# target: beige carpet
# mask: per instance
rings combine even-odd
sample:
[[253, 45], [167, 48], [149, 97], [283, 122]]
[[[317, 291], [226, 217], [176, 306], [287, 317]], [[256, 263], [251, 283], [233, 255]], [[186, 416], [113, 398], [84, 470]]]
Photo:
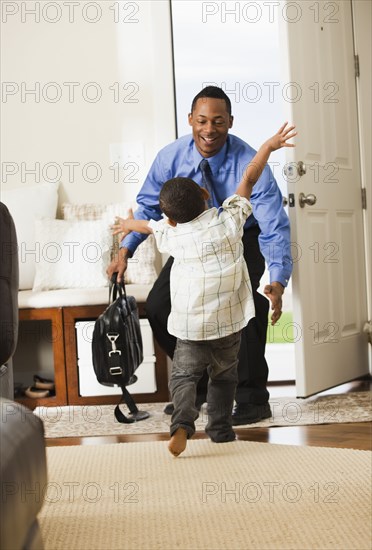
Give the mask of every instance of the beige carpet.
[[[163, 414], [164, 403], [138, 405], [139, 408], [150, 412], [150, 418], [134, 424], [119, 424], [114, 417], [114, 405], [92, 406], [42, 407], [35, 408], [35, 413], [43, 419], [46, 437], [50, 438], [59, 437], [116, 435], [125, 434], [169, 433], [170, 416]], [[371, 406], [372, 392], [366, 391], [331, 395], [302, 399], [287, 397], [270, 399], [273, 417], [246, 427], [265, 427], [357, 422], [372, 421], [372, 410]], [[204, 407], [196, 423], [197, 431], [203, 431], [207, 420], [206, 408]], [[127, 408], [123, 405], [123, 411], [127, 413]]]
[[44, 488], [44, 504], [39, 518], [46, 550], [98, 550], [206, 549], [210, 550], [265, 549], [356, 549], [371, 549], [371, 452], [364, 451], [309, 447], [299, 447], [239, 441], [217, 445], [207, 440], [191, 440], [184, 454], [178, 458], [171, 457], [165, 442], [135, 443], [47, 448], [49, 479], [48, 486]]

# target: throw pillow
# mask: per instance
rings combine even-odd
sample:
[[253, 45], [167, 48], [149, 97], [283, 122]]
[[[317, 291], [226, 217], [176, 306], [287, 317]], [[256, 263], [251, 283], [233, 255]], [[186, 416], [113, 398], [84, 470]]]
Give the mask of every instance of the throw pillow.
[[[83, 204], [74, 204], [66, 203], [61, 206], [64, 220], [92, 220], [101, 219], [106, 221], [108, 227], [114, 223], [116, 216], [127, 217], [129, 213], [129, 208], [135, 208], [135, 204], [125, 202], [104, 205], [91, 203]], [[154, 264], [156, 255], [155, 242], [154, 238], [151, 234], [137, 249], [132, 257], [128, 262], [128, 266], [125, 275], [125, 282], [128, 284], [152, 284], [156, 281], [157, 275]], [[113, 240], [112, 249], [113, 254], [117, 253], [119, 246], [119, 236], [115, 236]], [[111, 236], [111, 230], [109, 232]]]
[[58, 183], [44, 183], [39, 185], [27, 186], [6, 190], [2, 190], [1, 199], [7, 206], [14, 220], [17, 234], [19, 261], [19, 290], [31, 289], [33, 286], [37, 261], [36, 242], [34, 231], [34, 220], [42, 217], [55, 218], [56, 214], [58, 199]]
[[36, 272], [33, 290], [38, 291], [57, 289], [102, 287], [108, 285], [108, 279], [105, 271], [109, 260], [112, 241], [108, 229], [107, 222], [103, 220], [91, 221], [71, 221], [47, 219], [43, 219], [35, 221], [35, 235], [37, 247], [37, 255]]

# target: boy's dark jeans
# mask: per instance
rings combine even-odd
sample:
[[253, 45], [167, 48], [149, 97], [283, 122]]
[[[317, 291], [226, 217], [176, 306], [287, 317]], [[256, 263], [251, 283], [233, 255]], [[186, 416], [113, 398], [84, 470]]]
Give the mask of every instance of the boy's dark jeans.
[[177, 340], [169, 386], [174, 407], [170, 431], [171, 437], [179, 427], [186, 429], [189, 438], [195, 433], [195, 421], [199, 415], [195, 405], [196, 391], [197, 384], [206, 369], [209, 376], [207, 400], [208, 406], [208, 421], [205, 431], [214, 442], [226, 442], [235, 440], [235, 434], [232, 428], [232, 412], [237, 382], [237, 370], [241, 333], [239, 332], [220, 339], [204, 341]]

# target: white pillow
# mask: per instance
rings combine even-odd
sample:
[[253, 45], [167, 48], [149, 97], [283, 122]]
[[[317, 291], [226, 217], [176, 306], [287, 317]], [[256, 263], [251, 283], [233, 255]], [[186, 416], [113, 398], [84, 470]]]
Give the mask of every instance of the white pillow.
[[1, 199], [7, 206], [14, 220], [17, 234], [19, 257], [19, 287], [21, 290], [33, 288], [36, 267], [37, 253], [35, 247], [34, 220], [41, 217], [55, 218], [56, 214], [58, 199], [58, 183], [51, 182], [38, 185], [24, 187], [7, 190], [3, 190], [1, 194]]
[[129, 207], [128, 203], [118, 203], [115, 205], [110, 205], [94, 203], [73, 204], [69, 203], [63, 203], [62, 206], [62, 213], [63, 219], [68, 220], [78, 220], [82, 221], [95, 220], [101, 219], [106, 213], [110, 208], [111, 211], [113, 207], [117, 207], [117, 212], [114, 213], [114, 216], [119, 215], [118, 211], [123, 211], [127, 212]]
[[[116, 216], [127, 217], [129, 213], [129, 208], [135, 209], [135, 203], [122, 202], [104, 205], [91, 203], [81, 204], [74, 204], [66, 203], [62, 205], [62, 211], [64, 219], [73, 220], [94, 220], [101, 219], [106, 221], [108, 226], [113, 224]], [[153, 284], [157, 277], [155, 266], [156, 251], [154, 238], [151, 234], [137, 249], [132, 257], [128, 262], [128, 266], [125, 275], [125, 282], [128, 284]], [[117, 235], [113, 240], [113, 253], [117, 252], [119, 246]]]
[[35, 235], [37, 246], [37, 255], [36, 272], [33, 290], [38, 291], [57, 289], [103, 287], [108, 285], [106, 270], [109, 260], [112, 241], [106, 220], [88, 221], [71, 221], [47, 219], [35, 220]]
[[112, 219], [114, 221], [115, 216], [127, 217], [129, 213], [129, 208], [136, 209], [136, 203], [124, 202], [119, 203], [106, 204], [94, 203], [75, 204], [67, 203], [62, 204], [62, 211], [63, 219], [68, 220], [94, 220], [106, 218]]
[[157, 278], [157, 274], [155, 268], [156, 249], [155, 248], [155, 240], [153, 235], [149, 235], [145, 241], [139, 245], [132, 258], [129, 259], [127, 269], [124, 278], [126, 283], [131, 284], [153, 284]]

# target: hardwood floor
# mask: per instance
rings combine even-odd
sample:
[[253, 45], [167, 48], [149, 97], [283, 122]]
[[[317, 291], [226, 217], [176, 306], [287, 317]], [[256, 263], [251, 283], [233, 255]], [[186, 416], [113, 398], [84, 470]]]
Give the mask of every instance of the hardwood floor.
[[[238, 440], [263, 442], [278, 444], [330, 447], [366, 450], [372, 450], [372, 422], [361, 422], [360, 423], [332, 424], [301, 426], [258, 428], [235, 428]], [[46, 446], [99, 445], [103, 444], [145, 441], [167, 441], [170, 437], [166, 434], [145, 434], [141, 435], [128, 435], [96, 437], [75, 437], [46, 439]], [[323, 392], [319, 395], [346, 393], [358, 391], [369, 391], [372, 386], [371, 378], [351, 382]], [[269, 386], [271, 397], [291, 396], [296, 397], [294, 385], [276, 384]], [[199, 439], [207, 438], [205, 433], [197, 433], [194, 438]]]

